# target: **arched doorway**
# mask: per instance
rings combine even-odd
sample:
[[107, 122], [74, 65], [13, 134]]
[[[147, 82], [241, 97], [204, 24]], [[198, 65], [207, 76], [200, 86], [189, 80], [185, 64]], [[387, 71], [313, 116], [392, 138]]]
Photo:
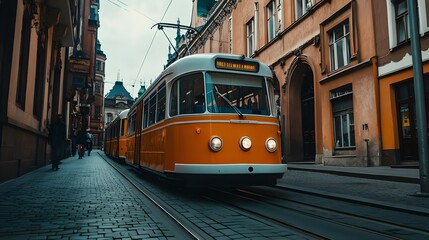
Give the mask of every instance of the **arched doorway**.
[[315, 139], [315, 132], [314, 87], [313, 71], [310, 66], [304, 60], [306, 59], [297, 59], [292, 65], [288, 80], [290, 81], [288, 96], [289, 112], [289, 127], [290, 133], [288, 134], [290, 143], [289, 146], [288, 162], [315, 162], [315, 148], [316, 150]]

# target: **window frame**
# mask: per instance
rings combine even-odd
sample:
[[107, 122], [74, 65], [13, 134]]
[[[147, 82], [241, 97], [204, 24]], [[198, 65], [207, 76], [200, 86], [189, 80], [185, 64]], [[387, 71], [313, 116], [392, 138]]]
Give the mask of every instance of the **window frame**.
[[22, 16], [22, 23], [20, 43], [19, 57], [19, 61], [18, 80], [16, 92], [16, 97], [15, 101], [17, 106], [24, 111], [26, 106], [27, 91], [28, 73], [30, 45], [32, 31], [32, 19], [30, 7], [28, 4], [26, 4]]
[[266, 13], [267, 19], [266, 17], [267, 23], [267, 41], [269, 42], [276, 38], [276, 34], [277, 36], [276, 29], [276, 4], [275, 0], [273, 0], [269, 2], [266, 7]]
[[[169, 92], [168, 115], [170, 117], [179, 116], [183, 116], [195, 114], [202, 114], [207, 111], [206, 100], [205, 91], [206, 93], [205, 84], [205, 74], [202, 70], [201, 72], [196, 72], [180, 76], [172, 81], [172, 86]], [[191, 103], [194, 102], [193, 106], [193, 111], [185, 112], [182, 111], [183, 105], [183, 101], [182, 94], [183, 90], [182, 85], [182, 81], [190, 81], [190, 79], [194, 79], [194, 83], [193, 86], [195, 86], [195, 81], [198, 81], [199, 78], [201, 78], [201, 87], [203, 99], [199, 98], [199, 100], [203, 100], [202, 105], [202, 109], [198, 111], [194, 108], [198, 106], [195, 104], [197, 99], [195, 98], [201, 96], [201, 94], [195, 93], [195, 87], [191, 90], [185, 91], [191, 95], [191, 100], [193, 95], [193, 100], [187, 103]], [[173, 111], [172, 109], [174, 104], [177, 110]], [[191, 109], [189, 104], [187, 110]]]
[[320, 41], [321, 47], [321, 55], [320, 53], [321, 61], [321, 73], [328, 75], [332, 73], [336, 73], [339, 69], [343, 69], [344, 67], [334, 70], [333, 71], [331, 67], [330, 50], [329, 46], [330, 40], [330, 35], [331, 31], [344, 22], [348, 21], [349, 25], [349, 34], [350, 62], [346, 67], [354, 65], [358, 63], [357, 53], [358, 51], [358, 41], [356, 32], [358, 31], [357, 27], [354, 23], [355, 21], [355, 17], [354, 12], [356, 12], [354, 8], [356, 8], [356, 3], [353, 1], [341, 9], [341, 11], [322, 22], [320, 26], [321, 37]]
[[255, 19], [253, 18], [246, 23], [246, 33], [247, 56], [249, 57], [253, 55], [255, 51], [255, 37], [256, 39], [255, 32]]
[[[350, 50], [350, 24], [346, 21], [341, 23], [332, 29], [329, 34], [329, 40], [330, 70], [335, 71], [344, 67], [351, 63]], [[342, 34], [337, 38], [336, 34], [340, 28]], [[342, 65], [340, 65], [340, 60], [342, 60]], [[341, 48], [338, 46], [342, 46]]]
[[309, 10], [313, 5], [313, 1], [311, 0], [295, 0], [295, 13], [296, 21], [303, 17], [305, 14], [309, 12]]
[[[399, 0], [386, 0], [388, 24], [389, 46], [389, 48], [392, 49], [404, 42], [401, 42], [399, 44], [398, 40], [396, 24], [396, 18], [395, 3], [401, 1]], [[417, 0], [417, 4], [418, 6], [417, 8], [419, 19], [418, 18], [419, 24], [419, 31], [421, 36], [425, 35], [429, 31], [429, 27], [427, 19], [428, 18], [426, 8], [426, 4], [427, 6], [426, 0]]]
[[[396, 38], [397, 44], [400, 44], [409, 41], [410, 37], [410, 28], [409, 26], [410, 22], [408, 8], [408, 4], [406, 0], [398, 0], [393, 3], [395, 11], [395, 18]], [[406, 10], [400, 13], [399, 12], [401, 2], [405, 4], [405, 8]], [[402, 40], [401, 36], [401, 32], [402, 33], [404, 38]]]
[[[333, 142], [334, 150], [341, 150], [356, 149], [356, 132], [354, 116], [354, 109], [353, 92], [352, 85], [348, 84], [339, 88], [331, 90], [330, 93], [330, 100], [332, 109]], [[345, 116], [347, 123], [347, 145], [345, 145], [343, 122]], [[346, 105], [348, 100], [350, 105], [345, 107], [343, 109], [335, 110], [334, 104], [338, 106], [341, 104]], [[337, 129], [336, 118], [340, 119], [339, 125], [340, 129]], [[341, 141], [338, 139], [338, 131], [340, 131]], [[337, 142], [341, 142], [341, 146], [338, 146]]]

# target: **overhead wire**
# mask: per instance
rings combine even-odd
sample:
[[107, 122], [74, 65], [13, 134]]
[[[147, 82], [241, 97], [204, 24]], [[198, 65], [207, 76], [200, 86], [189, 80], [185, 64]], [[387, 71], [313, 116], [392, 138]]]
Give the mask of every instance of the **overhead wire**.
[[[151, 49], [153, 43], [158, 32], [159, 31], [155, 31], [155, 32], [149, 46], [148, 50], [147, 50], [145, 55], [143, 59], [138, 72], [134, 82], [133, 84], [135, 87], [136, 81], [137, 81], [139, 76], [141, 72], [141, 70]], [[171, 7], [172, 0], [170, 0], [170, 1], [160, 21], [161, 22], [162, 22], [166, 14], [169, 9], [170, 5]], [[133, 95], [134, 93], [134, 86], [133, 88]]]
[[[133, 84], [131, 85], [133, 88], [133, 92], [132, 92], [134, 95], [134, 87], [139, 76], [141, 72], [143, 66], [150, 51], [157, 34], [158, 31], [156, 31], [151, 41], [148, 49], [145, 55], [141, 64], [135, 80]], [[127, 12], [129, 12], [130, 7], [127, 3], [122, 0], [106, 0], [109, 2], [119, 8]], [[145, 14], [138, 9], [136, 8], [132, 8], [133, 11], [146, 18], [154, 23], [157, 23], [157, 21], [150, 17]], [[172, 4], [172, 0], [170, 0], [170, 1], [160, 21], [161, 23], [165, 17], [167, 12]], [[170, 29], [166, 30], [170, 32]]]
[[[116, 6], [127, 12], [130, 12], [130, 6], [126, 3], [124, 1], [118, 0], [107, 0], [107, 1]], [[156, 23], [156, 20], [155, 20], [142, 12], [138, 9], [134, 7], [133, 6], [131, 10], [135, 11], [135, 12], [151, 21], [151, 22]]]

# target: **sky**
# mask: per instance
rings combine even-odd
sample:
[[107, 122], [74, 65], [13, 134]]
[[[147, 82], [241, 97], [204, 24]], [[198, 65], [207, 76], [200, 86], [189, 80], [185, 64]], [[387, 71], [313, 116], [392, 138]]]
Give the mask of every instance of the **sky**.
[[[117, 80], [123, 81], [125, 87], [133, 97], [136, 97], [141, 85], [145, 83], [146, 89], [150, 84], [151, 80], [155, 80], [157, 76], [161, 73], [167, 61], [169, 43], [167, 38], [161, 30], [158, 30], [156, 26], [152, 28], [153, 25], [160, 22], [167, 23], [177, 23], [177, 19], [180, 19], [180, 25], [190, 25], [192, 6], [192, 0], [100, 0], [100, 7], [99, 11], [100, 21], [100, 27], [98, 30], [98, 38], [101, 44], [101, 50], [105, 53], [107, 58], [105, 68], [105, 80], [104, 93], [105, 95], [110, 91]], [[164, 30], [172, 43], [175, 44], [176, 29], [169, 29], [165, 28]], [[165, 19], [161, 20], [165, 13]]]

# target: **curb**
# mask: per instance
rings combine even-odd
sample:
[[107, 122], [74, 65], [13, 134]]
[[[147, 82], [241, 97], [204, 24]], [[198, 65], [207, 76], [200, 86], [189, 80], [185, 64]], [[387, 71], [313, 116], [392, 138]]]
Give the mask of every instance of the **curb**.
[[317, 172], [321, 173], [332, 174], [341, 176], [345, 176], [361, 178], [380, 180], [398, 182], [417, 184], [420, 184], [420, 179], [418, 178], [406, 177], [399, 176], [385, 175], [380, 175], [364, 173], [351, 172], [347, 171], [326, 170], [322, 169], [312, 169], [297, 167], [292, 167], [288, 166], [287, 170], [295, 170], [302, 171]]

